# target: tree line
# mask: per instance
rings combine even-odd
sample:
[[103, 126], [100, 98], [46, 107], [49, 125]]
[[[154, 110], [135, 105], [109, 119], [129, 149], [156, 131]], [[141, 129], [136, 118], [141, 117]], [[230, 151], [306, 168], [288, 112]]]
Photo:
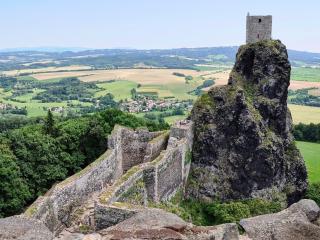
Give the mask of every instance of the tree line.
[[320, 142], [320, 124], [316, 124], [312, 123], [308, 124], [299, 123], [299, 124], [294, 126], [293, 131], [294, 136], [296, 140], [300, 141], [319, 142]]

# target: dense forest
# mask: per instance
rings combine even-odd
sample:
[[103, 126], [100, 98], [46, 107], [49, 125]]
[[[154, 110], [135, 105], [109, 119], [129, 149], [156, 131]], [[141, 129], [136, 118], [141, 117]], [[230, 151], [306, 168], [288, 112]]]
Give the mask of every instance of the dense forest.
[[80, 170], [93, 161], [107, 149], [107, 136], [112, 130], [115, 124], [119, 124], [133, 128], [146, 127], [151, 131], [155, 131], [169, 128], [167, 123], [138, 118], [132, 115], [113, 109], [109, 109], [104, 111], [91, 115], [70, 119], [54, 118], [49, 110], [47, 117], [27, 120], [23, 118], [15, 118], [15, 122], [3, 121], [0, 125], [0, 217], [9, 216], [20, 212], [40, 195], [44, 194], [53, 184], [64, 179]]

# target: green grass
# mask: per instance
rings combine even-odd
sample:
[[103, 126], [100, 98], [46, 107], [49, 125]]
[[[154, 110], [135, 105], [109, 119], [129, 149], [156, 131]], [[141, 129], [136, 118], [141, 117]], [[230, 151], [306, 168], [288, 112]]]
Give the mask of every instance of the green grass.
[[306, 165], [308, 173], [309, 182], [311, 183], [320, 182], [320, 144], [316, 143], [304, 142], [297, 141], [296, 143], [298, 148], [302, 154], [304, 158]]
[[[193, 68], [200, 71], [223, 71], [229, 69], [226, 67], [213, 66], [207, 65], [198, 65], [194, 67]], [[231, 68], [233, 64], [229, 66], [231, 67], [229, 68]]]
[[187, 116], [187, 114], [183, 115], [179, 115], [166, 117], [164, 119], [167, 123], [171, 125], [175, 122], [179, 120], [182, 120], [186, 118]]
[[[165, 122], [166, 122], [171, 125], [175, 122], [179, 120], [181, 120], [185, 119], [188, 115], [188, 113], [183, 114], [185, 115], [179, 115], [164, 117]], [[142, 117], [143, 118], [146, 113], [142, 113], [143, 112], [139, 113], [134, 113], [134, 115], [138, 117]], [[152, 113], [158, 116], [160, 114], [164, 112], [158, 111], [152, 111], [154, 112], [149, 112]]]
[[320, 68], [311, 68], [299, 67], [297, 68], [292, 68], [291, 76], [291, 80], [301, 81], [316, 82], [320, 82]]
[[27, 75], [25, 76], [18, 76], [17, 79], [20, 80], [33, 80], [37, 81], [34, 77]]
[[137, 87], [137, 83], [130, 81], [121, 80], [121, 81], [108, 82], [102, 83], [97, 84], [97, 86], [104, 89], [96, 93], [94, 97], [98, 97], [106, 95], [108, 93], [114, 94], [113, 95], [115, 100], [117, 101], [131, 98], [131, 92], [130, 92], [132, 89]]

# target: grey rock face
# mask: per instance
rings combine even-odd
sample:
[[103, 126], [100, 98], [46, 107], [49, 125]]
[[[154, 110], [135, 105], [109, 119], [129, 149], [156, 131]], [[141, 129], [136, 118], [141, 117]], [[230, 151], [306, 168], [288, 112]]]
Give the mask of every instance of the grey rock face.
[[34, 219], [30, 219], [22, 216], [14, 216], [6, 218], [0, 219], [0, 239], [5, 240], [49, 240], [53, 239], [53, 235], [46, 226], [39, 221]]
[[218, 198], [223, 200], [242, 199], [257, 197], [269, 199], [276, 197], [282, 197], [292, 203], [300, 199], [303, 195], [307, 186], [307, 174], [303, 159], [294, 144], [291, 132], [292, 124], [291, 114], [287, 107], [287, 96], [291, 69], [285, 46], [279, 41], [270, 40], [242, 46], [238, 51], [236, 63], [230, 75], [228, 86], [212, 87], [208, 93], [201, 96], [195, 104], [190, 118], [195, 122], [195, 130], [193, 150], [193, 160], [187, 190], [190, 197], [209, 200]]
[[310, 200], [301, 200], [301, 201], [278, 213], [274, 214], [269, 214], [241, 220], [240, 224], [245, 230], [247, 234], [251, 239], [256, 240], [313, 240], [320, 239], [320, 227], [310, 222], [310, 220], [315, 220], [319, 214], [319, 208], [314, 201]]
[[99, 205], [95, 207], [95, 226], [96, 230], [100, 230], [114, 225], [125, 220], [125, 219], [129, 218], [135, 214], [136, 212], [128, 210], [117, 209], [113, 208], [108, 208], [100, 207]]

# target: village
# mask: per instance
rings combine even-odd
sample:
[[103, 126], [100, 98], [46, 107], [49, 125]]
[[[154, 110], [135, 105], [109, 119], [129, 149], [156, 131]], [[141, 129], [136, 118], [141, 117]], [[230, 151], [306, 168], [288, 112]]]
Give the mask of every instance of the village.
[[120, 103], [120, 109], [127, 112], [132, 113], [139, 113], [143, 112], [145, 113], [155, 111], [164, 111], [172, 109], [181, 109], [181, 111], [185, 111], [189, 112], [192, 108], [193, 100], [189, 99], [190, 100], [185, 100], [183, 101], [172, 98], [173, 99], [162, 99], [154, 97], [142, 95], [136, 95], [138, 96], [134, 99], [125, 101]]

